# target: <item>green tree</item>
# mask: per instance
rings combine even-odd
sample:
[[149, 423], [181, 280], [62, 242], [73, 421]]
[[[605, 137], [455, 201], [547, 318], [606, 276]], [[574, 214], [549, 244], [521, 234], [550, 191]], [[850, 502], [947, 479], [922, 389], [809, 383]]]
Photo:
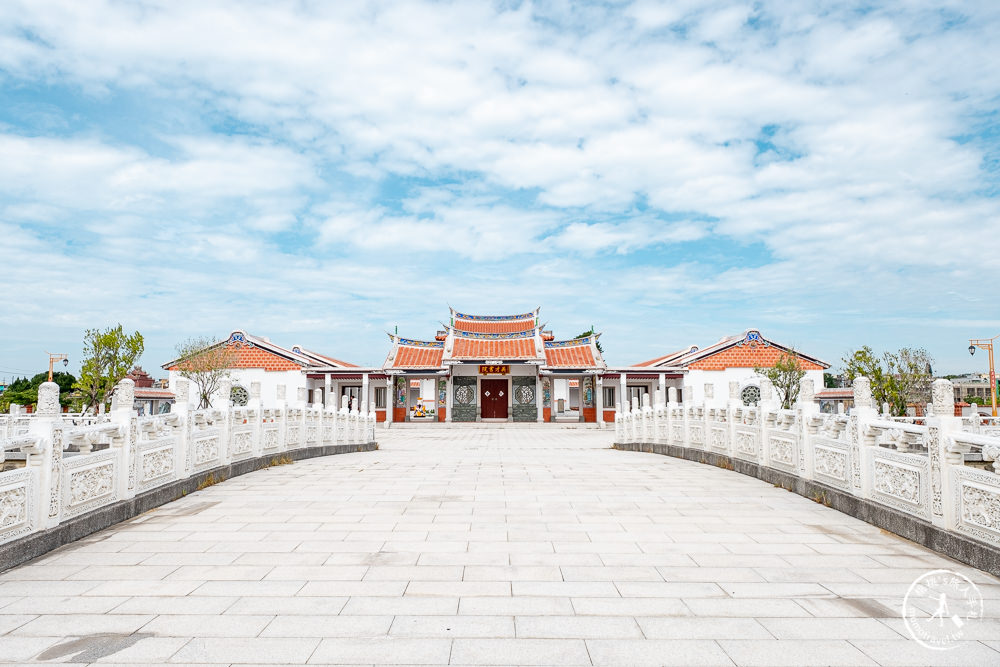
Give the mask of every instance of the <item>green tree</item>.
[[81, 393], [83, 411], [95, 409], [102, 404], [106, 404], [115, 385], [126, 376], [142, 355], [144, 348], [143, 336], [137, 331], [127, 335], [120, 323], [115, 327], [104, 330], [88, 329], [85, 333], [84, 340], [83, 359], [80, 377], [75, 386]]
[[885, 352], [879, 358], [869, 346], [864, 346], [842, 359], [846, 376], [851, 383], [856, 377], [863, 376], [870, 380], [873, 398], [878, 407], [888, 402], [892, 415], [905, 416], [908, 403], [926, 402], [930, 396], [932, 358], [923, 348], [902, 348], [896, 352]]
[[766, 377], [772, 384], [779, 396], [783, 409], [791, 409], [798, 398], [800, 390], [800, 383], [805, 374], [800, 361], [794, 349], [782, 354], [772, 368], [754, 368], [755, 373]]
[[[11, 404], [24, 405], [35, 405], [37, 401], [38, 388], [42, 383], [47, 381], [48, 372], [44, 371], [30, 378], [20, 378], [10, 384], [0, 397], [0, 411], [7, 412]], [[53, 372], [53, 381], [59, 386], [60, 396], [60, 404], [64, 407], [70, 406], [74, 398], [73, 389], [76, 379], [73, 375], [63, 372]]]
[[180, 375], [195, 384], [199, 399], [199, 409], [210, 408], [212, 395], [217, 391], [222, 380], [229, 377], [229, 369], [234, 366], [236, 351], [226, 343], [217, 343], [205, 337], [191, 339], [177, 346], [178, 360], [176, 367]]
[[[579, 339], [584, 338], [590, 336], [596, 335], [596, 333], [593, 326], [590, 329], [574, 337], [574, 339]], [[595, 341], [597, 349], [602, 355], [604, 351], [599, 339]]]
[[824, 380], [824, 388], [836, 388], [839, 386], [839, 382], [837, 376], [833, 374], [828, 372], [824, 372], [823, 376]]

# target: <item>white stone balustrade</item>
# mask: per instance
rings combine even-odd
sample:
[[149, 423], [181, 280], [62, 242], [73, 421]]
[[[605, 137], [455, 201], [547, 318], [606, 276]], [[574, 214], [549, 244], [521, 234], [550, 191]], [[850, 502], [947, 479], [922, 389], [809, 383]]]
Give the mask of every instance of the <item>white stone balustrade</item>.
[[[814, 388], [811, 382], [803, 382], [798, 401], [792, 410], [781, 409], [768, 382], [762, 384], [761, 400], [758, 406], [743, 406], [733, 386], [725, 402], [706, 387], [704, 403], [676, 403], [676, 391], [670, 388], [665, 404], [662, 393], [657, 392], [654, 405], [616, 411], [615, 436], [617, 444], [664, 445], [715, 453], [765, 466], [885, 505], [943, 528], [1000, 547], [1000, 434], [991, 423], [984, 429], [981, 418], [953, 417], [952, 386], [946, 379], [933, 382], [933, 402], [927, 418], [903, 420], [886, 417], [876, 410], [867, 377], [854, 382], [854, 406], [848, 414], [821, 414], [813, 399]], [[685, 397], [693, 394], [685, 387]]]
[[252, 383], [250, 399], [246, 407], [231, 407], [227, 388], [218, 391], [212, 408], [194, 411], [188, 407], [189, 382], [181, 379], [174, 388], [178, 400], [169, 414], [138, 417], [132, 408], [135, 384], [129, 378], [117, 384], [113, 409], [105, 414], [90, 416], [59, 414], [58, 385], [44, 382], [39, 389], [38, 411], [33, 415], [11, 414], [0, 427], [0, 463], [6, 459], [6, 452], [17, 451], [25, 455], [25, 467], [0, 473], [0, 545], [56, 526], [61, 522], [175, 482], [244, 460], [274, 456], [300, 448], [374, 443], [375, 412], [364, 412], [305, 404], [303, 395], [292, 405], [284, 400], [285, 388], [279, 385], [273, 405], [262, 406], [259, 383]]

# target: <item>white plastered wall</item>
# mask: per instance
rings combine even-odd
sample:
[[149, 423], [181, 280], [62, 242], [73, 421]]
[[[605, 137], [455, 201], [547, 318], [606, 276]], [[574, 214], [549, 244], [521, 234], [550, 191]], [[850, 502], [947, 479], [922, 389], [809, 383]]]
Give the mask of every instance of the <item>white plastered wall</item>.
[[[683, 382], [692, 388], [693, 397], [684, 396], [685, 401], [703, 402], [705, 398], [704, 385], [711, 382], [714, 386], [714, 400], [719, 401], [727, 401], [729, 394], [729, 382], [738, 381], [741, 389], [749, 384], [755, 384], [759, 386], [760, 376], [756, 375], [753, 368], [735, 367], [722, 370], [705, 370], [697, 369], [689, 370]], [[814, 391], [820, 391], [823, 387], [823, 370], [807, 370], [804, 379], [812, 379], [814, 384]]]
[[[261, 382], [261, 400], [264, 406], [273, 405], [276, 398], [277, 385], [282, 384], [286, 385], [286, 400], [292, 402], [296, 401], [298, 388], [307, 388], [307, 376], [299, 370], [275, 371], [266, 371], [260, 368], [250, 369], [242, 368], [230, 370], [230, 380], [233, 386], [242, 385], [249, 393], [252, 382]], [[189, 390], [189, 404], [195, 408], [199, 403], [197, 389], [192, 383]], [[176, 380], [183, 379], [178, 371], [170, 370], [169, 375], [170, 389], [176, 388]]]

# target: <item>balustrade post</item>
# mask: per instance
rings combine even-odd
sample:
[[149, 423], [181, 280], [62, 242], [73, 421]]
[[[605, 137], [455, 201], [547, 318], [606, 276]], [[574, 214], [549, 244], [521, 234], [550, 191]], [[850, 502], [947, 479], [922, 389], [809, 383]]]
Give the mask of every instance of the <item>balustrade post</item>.
[[958, 508], [954, 507], [957, 481], [952, 473], [953, 467], [964, 465], [964, 455], [954, 447], [951, 434], [962, 430], [962, 417], [954, 417], [954, 390], [951, 382], [941, 378], [931, 384], [933, 415], [927, 418], [928, 438], [927, 444], [930, 470], [930, 502], [932, 523], [950, 530], [956, 530]]
[[680, 405], [682, 409], [683, 427], [683, 446], [687, 448], [692, 446], [690, 430], [691, 415], [689, 413], [689, 408], [694, 405], [693, 396], [693, 385], [685, 385], [682, 394], [682, 401]]
[[735, 456], [737, 450], [737, 434], [736, 429], [737, 423], [737, 415], [741, 415], [741, 420], [744, 409], [740, 396], [739, 381], [730, 381], [728, 384], [728, 398], [726, 406], [727, 412], [727, 420], [729, 437], [728, 439], [730, 456]]
[[337, 436], [338, 444], [347, 444], [350, 438], [350, 426], [349, 422], [350, 416], [349, 401], [349, 397], [345, 395], [341, 397], [341, 405], [338, 416]]
[[[668, 444], [672, 444], [678, 446], [683, 446], [683, 440], [679, 441], [675, 439], [674, 434], [675, 417], [674, 412], [678, 407], [677, 398], [677, 390], [674, 386], [667, 389], [667, 440]], [[680, 427], [683, 433], [683, 423]]]
[[62, 426], [60, 419], [59, 386], [53, 382], [44, 382], [39, 387], [36, 413], [29, 423], [28, 435], [35, 439], [34, 445], [21, 448], [26, 455], [25, 468], [29, 474], [28, 493], [37, 493], [36, 502], [27, 504], [29, 508], [34, 506], [36, 512], [29, 519], [35, 530], [43, 530], [59, 524], [62, 504], [61, 492], [63, 447]]
[[653, 426], [653, 411], [651, 405], [651, 398], [648, 392], [642, 395], [641, 409], [642, 421], [642, 432], [641, 434], [642, 442], [647, 443], [651, 442], [653, 438], [652, 428]]
[[350, 424], [350, 434], [349, 438], [351, 443], [356, 444], [361, 441], [360, 426], [359, 397], [355, 397], [351, 399]]
[[653, 421], [653, 430], [652, 441], [655, 443], [661, 443], [665, 442], [666, 412], [664, 389], [658, 387], [654, 394]]
[[813, 379], [803, 378], [800, 382], [800, 389], [796, 408], [799, 424], [799, 451], [801, 455], [799, 459], [799, 476], [809, 480], [813, 478], [815, 448], [813, 430], [810, 425], [813, 418], [819, 414], [819, 406], [815, 403], [814, 383]]
[[851, 469], [851, 486], [853, 494], [865, 497], [865, 489], [871, 489], [871, 475], [866, 469], [866, 459], [863, 455], [863, 447], [868, 444], [865, 432], [868, 423], [877, 416], [871, 389], [870, 380], [866, 377], [860, 376], [855, 378], [853, 383], [854, 405], [850, 412], [848, 423], [849, 435], [849, 457]]
[[134, 404], [135, 384], [133, 380], [126, 378], [117, 383], [114, 390], [112, 409], [110, 413], [110, 423], [117, 425], [120, 429], [120, 433], [112, 438], [111, 447], [116, 453], [118, 465], [118, 474], [113, 483], [117, 486], [118, 498], [123, 499], [134, 497], [137, 477], [137, 419], [133, 408]]
[[233, 420], [232, 409], [232, 379], [225, 377], [219, 381], [217, 393], [212, 402], [212, 408], [217, 410], [222, 414], [220, 438], [220, 464], [229, 465], [233, 459], [233, 429], [232, 424]]
[[189, 400], [190, 384], [188, 380], [179, 378], [172, 384], [171, 388], [175, 396], [175, 400], [171, 407], [171, 413], [177, 416], [176, 428], [177, 438], [174, 454], [174, 469], [177, 473], [178, 478], [187, 477], [190, 473], [187, 464], [187, 454], [191, 442], [190, 405]]
[[261, 399], [261, 382], [250, 382], [250, 396], [246, 407], [253, 417], [252, 455], [255, 457], [261, 456], [263, 447], [263, 407]]
[[326, 391], [324, 398], [325, 402], [324, 417], [324, 421], [326, 432], [324, 439], [324, 444], [331, 445], [336, 445], [337, 419], [337, 408], [335, 398], [331, 391]]
[[275, 392], [276, 397], [275, 404], [275, 408], [276, 416], [280, 414], [280, 423], [277, 436], [278, 442], [277, 451], [285, 451], [287, 447], [288, 409], [286, 398], [286, 385], [282, 384], [277, 384]]

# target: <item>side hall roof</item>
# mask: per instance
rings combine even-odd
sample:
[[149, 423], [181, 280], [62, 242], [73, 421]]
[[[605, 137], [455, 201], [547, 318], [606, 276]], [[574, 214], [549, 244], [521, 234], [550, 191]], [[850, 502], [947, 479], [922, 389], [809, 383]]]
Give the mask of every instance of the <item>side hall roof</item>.
[[565, 341], [545, 341], [544, 346], [546, 366], [551, 367], [578, 368], [597, 366], [594, 355], [592, 342], [593, 336]]
[[728, 349], [744, 347], [748, 349], [772, 348], [784, 352], [794, 352], [797, 357], [824, 368], [829, 368], [830, 364], [817, 358], [762, 336], [758, 329], [749, 329], [740, 334], [723, 337], [715, 343], [705, 348], [700, 348], [693, 346], [684, 351], [677, 352], [636, 364], [636, 366], [657, 367], [666, 366], [687, 368], [692, 364]]
[[[211, 345], [206, 349], [213, 349], [223, 346], [230, 346], [237, 351], [234, 362], [234, 368], [254, 368], [263, 367], [269, 370], [290, 370], [296, 368], [306, 368], [314, 366], [329, 365], [330, 361], [321, 361], [302, 352], [288, 349], [271, 342], [268, 338], [256, 336], [241, 330], [233, 330], [227, 338]], [[184, 359], [178, 358], [161, 365], [164, 369], [169, 370], [179, 364]], [[275, 367], [273, 363], [264, 360], [281, 359], [282, 368]]]
[[353, 368], [358, 368], [358, 365], [340, 360], [311, 351], [296, 345], [292, 347], [292, 352], [300, 354], [311, 359], [321, 366], [335, 366]]
[[408, 369], [441, 368], [444, 352], [444, 343], [440, 341], [421, 341], [413, 339], [400, 338], [392, 336], [395, 343], [392, 361], [390, 368]]

